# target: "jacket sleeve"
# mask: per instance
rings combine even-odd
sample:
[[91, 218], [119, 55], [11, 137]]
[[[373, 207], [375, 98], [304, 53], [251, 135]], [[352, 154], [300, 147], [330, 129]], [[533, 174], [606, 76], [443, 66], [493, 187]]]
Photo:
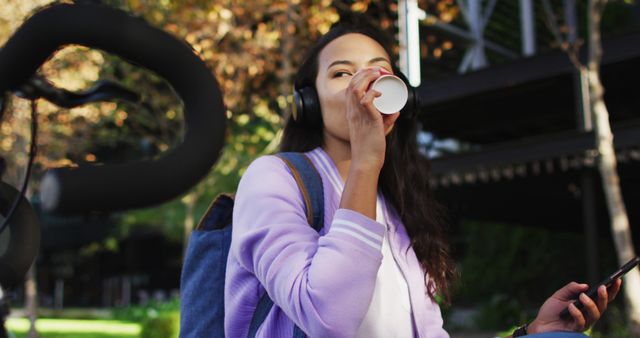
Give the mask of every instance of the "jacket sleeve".
[[240, 265], [255, 275], [276, 305], [306, 333], [313, 337], [353, 337], [368, 310], [382, 258], [381, 249], [386, 227], [359, 213], [348, 209], [339, 209], [333, 217], [330, 229], [324, 236], [320, 236], [306, 221], [303, 197], [289, 169], [283, 161], [274, 156], [264, 156], [253, 162], [241, 180], [237, 193], [233, 216], [233, 234], [230, 254], [235, 255]]

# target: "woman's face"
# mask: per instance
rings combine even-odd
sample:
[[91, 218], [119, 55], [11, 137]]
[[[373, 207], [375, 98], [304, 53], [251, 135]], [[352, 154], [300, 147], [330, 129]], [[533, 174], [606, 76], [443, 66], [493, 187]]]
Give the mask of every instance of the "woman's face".
[[[318, 72], [315, 84], [320, 103], [324, 128], [325, 143], [327, 137], [337, 138], [342, 141], [349, 141], [349, 130], [346, 115], [346, 95], [345, 91], [353, 75], [359, 70], [365, 68], [379, 67], [392, 74], [392, 69], [389, 56], [381, 45], [366, 35], [355, 33], [348, 33], [337, 38], [324, 47], [319, 55], [318, 64]], [[393, 129], [392, 125], [385, 131], [386, 135]]]

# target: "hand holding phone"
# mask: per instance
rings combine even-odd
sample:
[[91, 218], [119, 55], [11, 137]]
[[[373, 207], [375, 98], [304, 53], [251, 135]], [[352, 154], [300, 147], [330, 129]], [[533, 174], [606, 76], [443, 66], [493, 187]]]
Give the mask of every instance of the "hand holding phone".
[[[631, 260], [625, 264], [619, 269], [613, 273], [600, 283], [590, 288], [585, 294], [589, 297], [595, 301], [598, 296], [597, 291], [600, 286], [603, 285], [608, 289], [617, 279], [621, 277], [640, 263], [640, 257], [636, 257]], [[567, 306], [560, 314], [560, 318], [566, 320], [572, 319]], [[579, 299], [573, 302], [573, 303], [580, 311], [585, 307]]]

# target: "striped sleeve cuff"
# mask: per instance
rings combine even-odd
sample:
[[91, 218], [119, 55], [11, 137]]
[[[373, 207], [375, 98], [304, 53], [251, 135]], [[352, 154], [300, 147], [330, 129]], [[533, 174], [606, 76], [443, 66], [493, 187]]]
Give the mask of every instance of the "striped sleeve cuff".
[[348, 236], [362, 244], [378, 252], [381, 251], [382, 245], [386, 230], [385, 226], [355, 211], [347, 209], [338, 209], [335, 214], [329, 232]]

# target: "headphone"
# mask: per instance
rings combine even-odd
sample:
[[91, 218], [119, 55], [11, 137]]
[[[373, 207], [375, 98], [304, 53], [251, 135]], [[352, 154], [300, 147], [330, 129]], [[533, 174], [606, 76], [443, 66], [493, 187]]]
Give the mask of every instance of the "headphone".
[[[293, 95], [294, 101], [292, 113], [292, 117], [295, 122], [309, 127], [322, 125], [322, 119], [320, 105], [318, 95], [314, 87], [307, 86], [302, 88], [294, 88]], [[407, 120], [413, 120], [417, 114], [419, 107], [420, 109], [419, 98], [417, 88], [410, 85], [407, 77], [401, 72], [394, 67], [394, 75], [398, 77], [407, 85], [408, 93], [408, 97], [407, 102], [400, 112], [400, 119]]]

